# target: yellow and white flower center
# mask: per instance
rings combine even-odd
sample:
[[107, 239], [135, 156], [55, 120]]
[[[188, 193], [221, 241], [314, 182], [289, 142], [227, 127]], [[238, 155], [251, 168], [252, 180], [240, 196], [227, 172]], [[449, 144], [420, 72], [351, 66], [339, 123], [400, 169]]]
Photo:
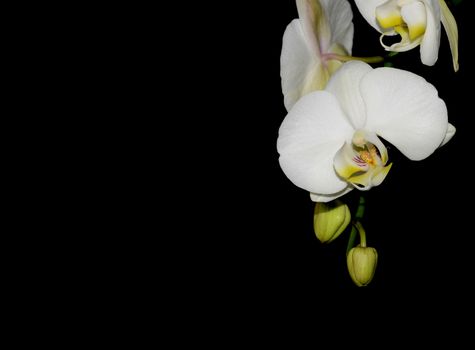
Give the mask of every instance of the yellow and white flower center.
[[340, 177], [347, 181], [360, 190], [367, 190], [374, 186], [379, 185], [384, 179], [391, 168], [392, 164], [386, 165], [388, 160], [387, 149], [376, 134], [368, 132], [364, 130], [356, 130], [350, 143], [346, 143], [337, 153], [334, 159], [334, 166], [335, 170]]
[[365, 147], [369, 150], [360, 151], [360, 153], [359, 158], [368, 164], [374, 166], [377, 164], [377, 160], [379, 160], [380, 162], [379, 156], [377, 153], [376, 147], [371, 144], [369, 144]]
[[[423, 2], [415, 0], [389, 0], [376, 8], [376, 18], [382, 29], [387, 31], [381, 36], [381, 42], [385, 48], [394, 51], [406, 51], [420, 44], [427, 27], [427, 16], [425, 4]], [[401, 36], [401, 42], [388, 47], [382, 42], [382, 38], [386, 35], [391, 35], [396, 33]]]

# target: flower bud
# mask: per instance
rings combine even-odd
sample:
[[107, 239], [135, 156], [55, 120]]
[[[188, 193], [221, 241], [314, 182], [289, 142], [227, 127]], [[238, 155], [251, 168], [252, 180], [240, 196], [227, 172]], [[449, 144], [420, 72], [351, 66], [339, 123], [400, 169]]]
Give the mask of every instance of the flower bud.
[[325, 203], [317, 202], [315, 207], [314, 216], [314, 230], [317, 237], [322, 243], [330, 242], [337, 238], [345, 229], [351, 220], [351, 215], [348, 206], [339, 200], [337, 200], [331, 203]]
[[375, 248], [367, 247], [363, 247], [357, 246], [350, 250], [347, 256], [347, 264], [349, 273], [353, 281], [358, 287], [365, 286], [370, 283], [374, 275], [376, 269], [378, 256], [377, 252]]

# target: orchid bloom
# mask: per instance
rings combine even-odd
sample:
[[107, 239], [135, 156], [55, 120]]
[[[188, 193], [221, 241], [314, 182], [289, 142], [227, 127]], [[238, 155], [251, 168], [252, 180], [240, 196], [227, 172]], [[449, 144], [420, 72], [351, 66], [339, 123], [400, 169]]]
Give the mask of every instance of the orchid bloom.
[[387, 150], [380, 137], [391, 143], [411, 160], [421, 160], [429, 156], [440, 146], [449, 141], [456, 131], [448, 122], [446, 105], [438, 96], [437, 90], [423, 78], [407, 71], [387, 67], [373, 69], [367, 64], [356, 60], [344, 64], [330, 79], [325, 90], [312, 92], [302, 97], [289, 112], [280, 127], [277, 144], [280, 165], [287, 177], [297, 186], [310, 192], [312, 200], [316, 202], [328, 202], [345, 194], [353, 189], [367, 190], [382, 183], [391, 168]]
[[[448, 37], [452, 54], [454, 71], [458, 71], [458, 31], [456, 22], [453, 16], [444, 0], [355, 0], [356, 5], [363, 16], [375, 29], [382, 33], [380, 41], [382, 46], [388, 51], [402, 52], [410, 50], [420, 45], [421, 60], [423, 64], [430, 66], [434, 65], [438, 58], [438, 54], [440, 43], [441, 21]], [[389, 46], [383, 43], [384, 36], [398, 35], [401, 37], [401, 41]]]
[[301, 96], [315, 90], [323, 90], [329, 78], [342, 64], [338, 58], [339, 55], [350, 55], [352, 50], [353, 34], [352, 12], [351, 7], [347, 0], [296, 0], [299, 19], [294, 19], [287, 27], [284, 34], [281, 58], [281, 70], [282, 86], [285, 107], [289, 110]]

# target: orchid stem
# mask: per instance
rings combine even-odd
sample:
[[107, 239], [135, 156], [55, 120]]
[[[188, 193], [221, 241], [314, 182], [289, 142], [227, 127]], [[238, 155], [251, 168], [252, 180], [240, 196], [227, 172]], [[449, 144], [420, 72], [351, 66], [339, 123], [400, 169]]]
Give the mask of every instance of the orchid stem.
[[363, 218], [365, 210], [365, 198], [362, 196], [360, 196], [358, 205], [355, 216], [355, 219], [360, 220]]
[[357, 233], [357, 230], [355, 226], [353, 225], [352, 224], [352, 228], [349, 239], [346, 251], [346, 255], [347, 257], [349, 253], [352, 248], [354, 247]]
[[360, 235], [360, 246], [362, 247], [366, 247], [366, 235], [365, 231], [363, 227], [359, 221], [358, 220], [355, 224], [356, 227]]
[[379, 63], [384, 61], [384, 57], [380, 56], [367, 57], [363, 57], [347, 56], [335, 54], [331, 53], [333, 54], [327, 54], [328, 58], [330, 58], [338, 60], [344, 62], [354, 60], [362, 61], [368, 63]]
[[362, 196], [360, 196], [358, 205], [355, 216], [355, 224], [353, 224], [348, 243], [346, 253], [347, 256], [349, 252], [355, 245], [356, 237], [358, 231], [360, 234], [361, 246], [366, 246], [366, 237], [365, 232], [362, 226], [359, 222], [364, 216], [365, 208], [365, 198]]

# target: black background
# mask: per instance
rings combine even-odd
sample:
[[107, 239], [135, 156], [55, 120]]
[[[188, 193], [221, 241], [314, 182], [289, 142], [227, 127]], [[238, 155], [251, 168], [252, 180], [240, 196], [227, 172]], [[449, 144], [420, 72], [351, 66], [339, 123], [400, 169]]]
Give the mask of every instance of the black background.
[[[47, 236], [53, 224], [47, 224], [45, 233], [37, 231], [38, 223], [30, 233], [49, 248], [32, 245], [33, 260], [25, 260], [31, 273], [38, 271], [37, 280], [15, 270], [16, 278], [29, 284], [16, 286], [26, 294], [15, 307], [32, 302], [45, 308], [37, 317], [51, 316], [49, 306], [56, 303], [66, 314], [55, 318], [67, 328], [76, 328], [64, 320], [82, 313], [80, 332], [89, 333], [88, 327], [126, 329], [116, 340], [130, 333], [130, 323], [149, 335], [168, 327], [174, 342], [225, 337], [230, 341], [248, 338], [248, 334], [260, 334], [262, 340], [278, 339], [289, 326], [322, 319], [322, 309], [349, 305], [348, 309], [364, 315], [366, 307], [386, 313], [396, 311], [398, 306], [412, 300], [419, 306], [414, 311], [469, 313], [473, 303], [473, 190], [471, 165], [473, 148], [473, 66], [469, 52], [474, 32], [470, 21], [472, 1], [466, 0], [452, 10], [458, 22], [460, 71], [454, 74], [447, 38], [443, 33], [438, 61], [433, 68], [421, 65], [418, 48], [394, 57], [394, 66], [415, 72], [433, 83], [448, 106], [450, 122], [458, 128], [455, 137], [432, 156], [420, 162], [410, 162], [393, 147], [388, 150], [394, 164], [384, 183], [368, 192], [365, 221], [369, 244], [377, 249], [380, 258], [374, 281], [366, 288], [356, 288], [347, 274], [345, 252], [348, 231], [330, 245], [322, 245], [315, 237], [312, 224], [314, 204], [305, 191], [293, 186], [280, 169], [276, 147], [279, 126], [286, 116], [280, 82], [280, 54], [284, 29], [297, 15], [294, 0], [277, 1], [182, 3], [174, 10], [139, 8], [134, 13], [122, 4], [98, 14], [99, 29], [82, 18], [73, 25], [85, 48], [74, 40], [74, 35], [53, 24], [52, 29], [71, 50], [52, 39], [54, 61], [49, 51], [38, 63], [44, 76], [57, 69], [59, 76], [75, 86], [76, 90], [48, 78], [61, 93], [44, 101], [60, 101], [60, 124], [49, 132], [70, 139], [76, 131], [78, 141], [73, 139], [80, 162], [59, 142], [52, 141], [52, 147], [66, 153], [54, 162], [62, 169], [53, 175], [43, 172], [55, 186], [59, 184], [60, 200], [51, 197], [49, 183], [38, 176], [38, 185], [61, 210], [51, 210], [39, 195], [39, 223], [51, 217], [59, 229], [59, 236]], [[353, 6], [355, 29], [353, 55], [360, 56], [385, 54], [379, 43], [379, 37]], [[336, 312], [328, 327], [337, 328], [346, 321], [349, 315]], [[79, 203], [78, 211], [62, 197]], [[70, 170], [65, 169], [63, 159], [73, 162]], [[95, 15], [95, 9], [86, 6], [83, 11]], [[72, 224], [79, 226], [73, 234], [68, 230]], [[71, 104], [77, 118], [68, 115]], [[74, 181], [62, 173], [73, 173]], [[13, 264], [24, 257], [19, 253]], [[37, 169], [25, 172], [36, 175]]]

